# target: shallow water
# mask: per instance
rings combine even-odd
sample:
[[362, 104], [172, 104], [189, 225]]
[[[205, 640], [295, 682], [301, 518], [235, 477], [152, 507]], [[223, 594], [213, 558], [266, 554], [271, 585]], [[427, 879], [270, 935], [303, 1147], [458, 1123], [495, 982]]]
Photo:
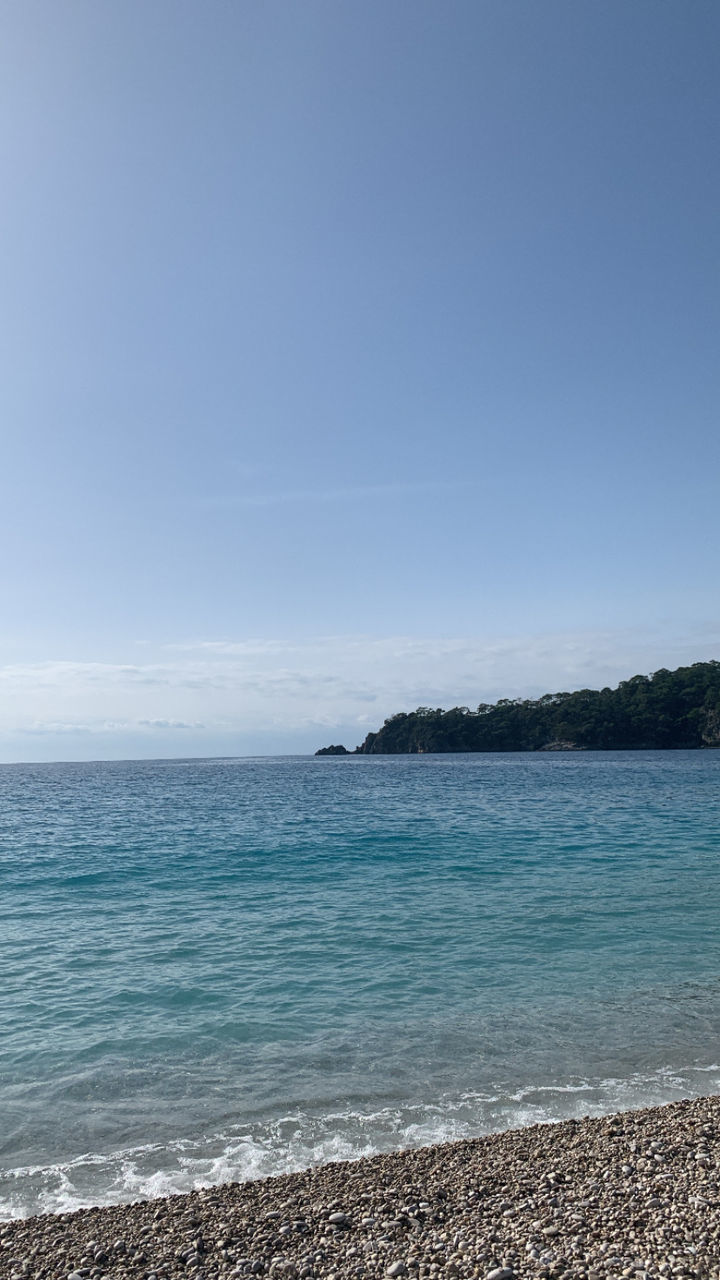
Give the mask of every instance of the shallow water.
[[720, 752], [200, 760], [0, 767], [0, 1217], [119, 1201], [531, 1122], [648, 1104], [720, 1089]]

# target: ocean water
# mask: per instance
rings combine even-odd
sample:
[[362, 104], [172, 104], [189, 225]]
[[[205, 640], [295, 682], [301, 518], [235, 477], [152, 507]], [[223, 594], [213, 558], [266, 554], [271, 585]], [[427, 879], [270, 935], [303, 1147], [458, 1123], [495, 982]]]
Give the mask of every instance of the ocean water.
[[0, 1218], [130, 1200], [534, 1122], [617, 1110], [720, 1090], [720, 752], [245, 759], [0, 766]]

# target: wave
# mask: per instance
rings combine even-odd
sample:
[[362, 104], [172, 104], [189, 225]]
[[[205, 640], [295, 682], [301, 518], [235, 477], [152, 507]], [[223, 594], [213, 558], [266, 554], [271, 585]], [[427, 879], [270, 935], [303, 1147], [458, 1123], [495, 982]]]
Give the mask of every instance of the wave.
[[511, 1092], [471, 1091], [429, 1103], [406, 1103], [365, 1110], [336, 1108], [319, 1111], [298, 1109], [252, 1125], [231, 1124], [212, 1134], [180, 1138], [164, 1144], [150, 1143], [103, 1153], [89, 1153], [48, 1165], [31, 1165], [0, 1171], [0, 1220], [164, 1197], [236, 1181], [245, 1181], [291, 1172], [333, 1161], [348, 1161], [388, 1151], [455, 1141], [507, 1129], [635, 1109], [720, 1091], [720, 1064], [714, 1063], [634, 1073], [627, 1078], [581, 1079], [540, 1083]]

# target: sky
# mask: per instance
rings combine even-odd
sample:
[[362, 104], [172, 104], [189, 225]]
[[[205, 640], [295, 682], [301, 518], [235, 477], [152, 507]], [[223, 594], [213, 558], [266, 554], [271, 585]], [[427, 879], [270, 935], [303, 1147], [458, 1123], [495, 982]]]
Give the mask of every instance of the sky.
[[0, 761], [300, 753], [337, 741], [353, 747], [389, 715], [421, 705], [455, 706], [615, 683], [637, 673], [720, 657], [719, 545], [720, 7], [710, 0], [231, 0], [0, 0]]

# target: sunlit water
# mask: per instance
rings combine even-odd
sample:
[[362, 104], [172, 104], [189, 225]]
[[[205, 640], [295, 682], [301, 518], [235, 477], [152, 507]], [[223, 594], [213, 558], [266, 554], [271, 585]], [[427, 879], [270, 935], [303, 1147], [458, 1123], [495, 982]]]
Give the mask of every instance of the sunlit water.
[[126, 1200], [532, 1122], [631, 1107], [720, 1090], [720, 752], [671, 752], [212, 760], [0, 767], [0, 1217]]

